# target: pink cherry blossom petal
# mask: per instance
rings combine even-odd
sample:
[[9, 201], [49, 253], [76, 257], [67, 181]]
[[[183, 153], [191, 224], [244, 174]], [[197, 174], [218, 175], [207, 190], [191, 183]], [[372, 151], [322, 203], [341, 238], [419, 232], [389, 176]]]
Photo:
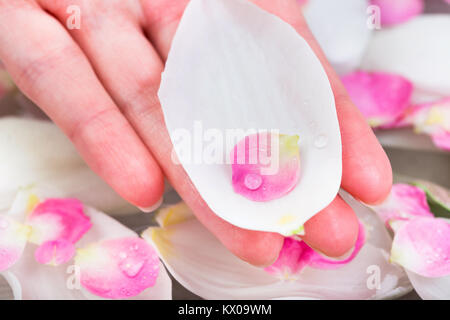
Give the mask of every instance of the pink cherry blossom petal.
[[62, 240], [68, 242], [75, 243], [90, 229], [92, 225], [89, 218], [84, 213], [84, 208], [82, 203], [76, 199], [48, 199], [38, 204], [26, 219], [27, 224], [31, 226], [33, 231], [29, 241], [38, 244], [42, 244], [48, 241], [57, 240]]
[[279, 135], [266, 133], [261, 133], [248, 136], [239, 142], [234, 148], [231, 156], [232, 162], [232, 183], [235, 192], [242, 195], [251, 200], [263, 202], [281, 198], [295, 188], [300, 178], [300, 156], [298, 142], [298, 136]]
[[345, 265], [352, 261], [357, 255], [365, 243], [365, 231], [363, 226], [360, 222], [359, 234], [352, 253], [346, 258], [342, 260], [329, 259], [316, 252], [303, 241], [292, 238], [285, 238], [283, 246], [278, 258], [275, 263], [265, 268], [265, 271], [281, 278], [288, 278], [293, 275], [300, 273], [305, 267], [310, 267], [318, 269], [335, 269]]
[[104, 298], [119, 299], [134, 297], [146, 289], [155, 285], [159, 272], [159, 260], [156, 251], [148, 243], [141, 239], [137, 238], [125, 238], [106, 240], [99, 243], [93, 244], [84, 249], [79, 249], [75, 259], [75, 264], [80, 267], [81, 277], [81, 283], [90, 293]]
[[390, 194], [384, 203], [373, 207], [373, 208], [388, 227], [391, 221], [396, 220], [408, 220], [414, 217], [433, 217], [428, 204], [426, 194], [423, 190], [415, 186], [404, 184], [394, 184]]
[[342, 80], [352, 100], [373, 127], [381, 127], [386, 128], [396, 126], [396, 122], [403, 114], [409, 105], [413, 89], [412, 83], [400, 75], [378, 72], [371, 73], [359, 71], [344, 76]]
[[422, 13], [424, 8], [424, 0], [371, 0], [371, 4], [379, 7], [381, 14], [381, 24], [384, 26], [390, 26], [401, 23], [405, 22], [418, 15]]
[[0, 215], [0, 272], [8, 269], [18, 261], [22, 255], [25, 248], [30, 229], [25, 226], [17, 222], [9, 217], [5, 215]]
[[391, 252], [391, 260], [409, 270], [422, 276], [429, 277], [442, 277], [450, 274], [450, 224], [447, 220], [434, 218], [423, 218], [419, 217], [411, 220], [401, 225], [396, 231]]
[[67, 262], [70, 261], [75, 254], [75, 248], [74, 244], [66, 240], [55, 240], [53, 241], [48, 241], [39, 246], [35, 253], [35, 258], [39, 263], [46, 264], [54, 266], [58, 266]]

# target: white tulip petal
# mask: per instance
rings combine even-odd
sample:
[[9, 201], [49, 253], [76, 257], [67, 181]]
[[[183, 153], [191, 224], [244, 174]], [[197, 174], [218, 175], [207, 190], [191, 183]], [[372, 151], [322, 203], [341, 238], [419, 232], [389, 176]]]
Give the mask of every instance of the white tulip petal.
[[[20, 297], [19, 293], [22, 292], [21, 297], [26, 300], [40, 299], [45, 300], [100, 299], [100, 298], [88, 293], [80, 284], [77, 279], [77, 270], [73, 263], [73, 261], [56, 267], [37, 263], [34, 256], [37, 246], [32, 244], [28, 244], [22, 257], [12, 268], [8, 270], [10, 276], [4, 276], [15, 293], [16, 298]], [[87, 207], [86, 214], [90, 219], [93, 224], [93, 226], [83, 237], [77, 244], [78, 247], [84, 247], [91, 243], [102, 240], [126, 237], [138, 237], [138, 235], [129, 229], [107, 215], [93, 209]], [[158, 278], [155, 285], [143, 291], [133, 299], [171, 299], [171, 281], [161, 262], [160, 269]]]
[[304, 7], [304, 15], [310, 29], [322, 48], [330, 63], [339, 74], [346, 74], [356, 69], [359, 65], [371, 38], [372, 30], [368, 25], [369, 16], [367, 11], [369, 6], [369, 0], [341, 0], [337, 1], [321, 0], [309, 0]]
[[[248, 229], [292, 234], [307, 220], [330, 203], [337, 194], [341, 178], [341, 141], [333, 94], [327, 76], [318, 59], [304, 39], [300, 37], [292, 27], [248, 1], [242, 0], [194, 0], [189, 3], [174, 38], [163, 76], [159, 94], [166, 123], [179, 159], [194, 185], [210, 208], [220, 217], [237, 226]], [[237, 140], [230, 144], [224, 142], [224, 135], [234, 128], [248, 133], [248, 130], [280, 130], [280, 134], [298, 134], [300, 138], [300, 182], [290, 193], [279, 199], [266, 202], [257, 202], [249, 200], [233, 190], [231, 165], [226, 162]], [[225, 146], [221, 146], [219, 163], [206, 164], [202, 156], [201, 146], [194, 146], [194, 158], [188, 158], [180, 148], [180, 137], [184, 142], [204, 139], [197, 134], [201, 130], [213, 129]]]
[[450, 65], [448, 61], [450, 54], [450, 15], [422, 15], [408, 22], [395, 27], [381, 30], [374, 34], [362, 63], [362, 69], [373, 71], [383, 71], [401, 75], [413, 82], [418, 92], [420, 103], [427, 96], [450, 96]]
[[[392, 298], [409, 292], [411, 288], [405, 273], [398, 267], [388, 263], [390, 239], [381, 221], [367, 208], [358, 213], [365, 225], [369, 235], [369, 239], [355, 259], [341, 268], [330, 270], [323, 270], [306, 267], [299, 275], [292, 275], [286, 280], [280, 280], [260, 268], [247, 264], [232, 254], [192, 216], [189, 216], [189, 209], [183, 205], [164, 210], [160, 220], [163, 224], [163, 228], [149, 228], [142, 236], [155, 245], [171, 274], [185, 287], [201, 297], [208, 299], [313, 299], [355, 299]], [[376, 279], [380, 280], [380, 285], [378, 290]], [[359, 206], [353, 208], [359, 211]]]
[[409, 278], [414, 288], [420, 297], [425, 300], [450, 300], [450, 275], [445, 277], [433, 278], [424, 277], [410, 271], [406, 271]]
[[137, 208], [129, 204], [113, 191], [103, 180], [90, 170], [78, 154], [70, 140], [53, 124], [48, 121], [25, 119], [10, 117], [0, 118], [0, 154], [2, 160], [0, 164], [0, 209], [5, 209], [10, 206], [17, 193], [17, 189], [33, 185], [42, 188], [49, 184], [52, 190], [58, 190], [58, 194], [53, 194], [54, 197], [74, 197], [89, 205], [111, 214], [125, 214], [138, 212]]

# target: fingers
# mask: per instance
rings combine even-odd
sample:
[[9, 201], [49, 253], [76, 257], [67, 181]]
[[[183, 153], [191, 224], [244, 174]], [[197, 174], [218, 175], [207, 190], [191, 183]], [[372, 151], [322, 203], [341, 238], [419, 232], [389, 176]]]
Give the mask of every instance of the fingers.
[[[119, 10], [110, 7], [106, 14], [94, 7], [85, 7], [81, 6], [85, 22], [80, 30], [73, 31], [72, 35], [87, 54], [90, 61], [102, 82], [130, 122], [161, 165], [170, 182], [204, 225], [231, 251], [244, 260], [256, 265], [267, 265], [275, 261], [283, 243], [283, 237], [277, 234], [258, 232], [241, 229], [226, 222], [214, 214], [203, 201], [181, 166], [174, 164], [171, 158], [172, 146], [164, 121], [161, 108], [157, 96], [163, 64], [157, 53], [145, 37], [139, 26], [138, 16], [132, 16], [126, 7]], [[51, 5], [55, 1], [40, 1], [46, 4], [45, 8], [63, 21], [65, 17], [65, 11]], [[89, 24], [91, 14], [95, 16], [95, 24]]]
[[158, 201], [163, 191], [163, 179], [161, 171], [145, 147], [99, 82], [86, 57], [60, 24], [37, 6], [23, 1], [0, 1], [0, 58], [4, 63], [19, 87], [59, 125], [74, 143], [88, 164], [120, 194], [126, 199], [138, 206], [147, 207]]
[[355, 244], [358, 235], [359, 227], [359, 223], [357, 218], [351, 207], [338, 195], [333, 202], [326, 208], [318, 213], [312, 218], [305, 223], [305, 235], [301, 238], [312, 247], [331, 257], [340, 257], [349, 251]]

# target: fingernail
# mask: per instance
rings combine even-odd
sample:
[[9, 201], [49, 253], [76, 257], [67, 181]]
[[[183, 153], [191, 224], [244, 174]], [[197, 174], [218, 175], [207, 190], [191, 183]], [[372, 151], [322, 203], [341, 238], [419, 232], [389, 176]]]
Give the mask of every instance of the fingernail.
[[162, 198], [156, 203], [152, 206], [146, 208], [138, 207], [141, 211], [145, 213], [149, 213], [154, 211], [158, 209], [162, 204], [164, 199], [164, 197], [160, 197]]

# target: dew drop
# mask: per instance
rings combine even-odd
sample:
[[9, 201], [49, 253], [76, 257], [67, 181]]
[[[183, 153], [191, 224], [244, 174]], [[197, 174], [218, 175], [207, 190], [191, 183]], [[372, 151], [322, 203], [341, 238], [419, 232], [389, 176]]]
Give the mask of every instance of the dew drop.
[[317, 135], [314, 140], [314, 146], [317, 148], [321, 149], [327, 146], [328, 142], [328, 137], [324, 134], [319, 134], [321, 135]]
[[144, 261], [142, 260], [139, 261], [135, 259], [125, 259], [127, 260], [123, 260], [120, 264], [119, 267], [123, 273], [127, 276], [131, 278], [135, 277], [142, 269], [144, 265]]
[[256, 190], [261, 186], [262, 182], [262, 178], [260, 175], [256, 174], [247, 174], [245, 177], [244, 183], [246, 188], [247, 188], [250, 190]]

